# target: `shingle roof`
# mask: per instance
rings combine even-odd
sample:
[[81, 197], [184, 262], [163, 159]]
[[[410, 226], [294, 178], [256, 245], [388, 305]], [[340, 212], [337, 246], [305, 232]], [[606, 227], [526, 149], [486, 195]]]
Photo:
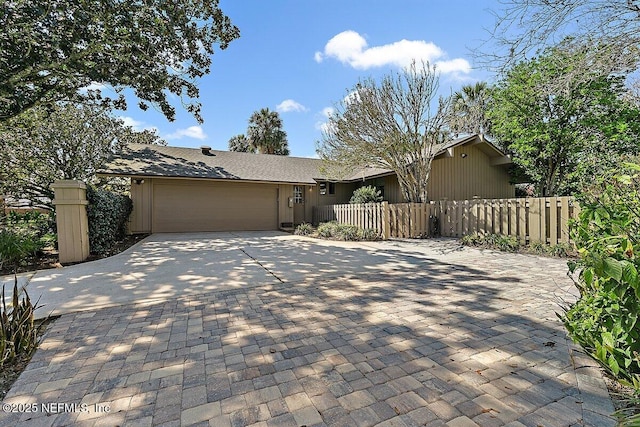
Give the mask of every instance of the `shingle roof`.
[[98, 173], [104, 175], [129, 175], [220, 179], [316, 184], [314, 178], [323, 178], [320, 169], [322, 162], [318, 159], [212, 150], [209, 155], [203, 153], [201, 149], [139, 144], [130, 144], [123, 153], [113, 157]]
[[[139, 144], [130, 144], [124, 152], [113, 157], [98, 173], [102, 175], [175, 177], [240, 180], [308, 184], [314, 184], [320, 180], [328, 180], [321, 170], [322, 160], [318, 159], [212, 150], [204, 155], [201, 149]], [[356, 172], [344, 181], [354, 181], [394, 173], [390, 170], [381, 168], [369, 168]], [[442, 147], [440, 153], [452, 147], [470, 142], [478, 136], [472, 135], [449, 142]]]

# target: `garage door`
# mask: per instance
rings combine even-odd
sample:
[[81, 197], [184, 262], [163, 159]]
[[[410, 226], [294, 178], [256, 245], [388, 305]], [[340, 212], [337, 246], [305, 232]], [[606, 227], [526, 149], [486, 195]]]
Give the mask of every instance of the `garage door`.
[[277, 186], [269, 184], [254, 184], [198, 181], [174, 181], [154, 180], [153, 191], [152, 232], [236, 231], [249, 230], [277, 230]]

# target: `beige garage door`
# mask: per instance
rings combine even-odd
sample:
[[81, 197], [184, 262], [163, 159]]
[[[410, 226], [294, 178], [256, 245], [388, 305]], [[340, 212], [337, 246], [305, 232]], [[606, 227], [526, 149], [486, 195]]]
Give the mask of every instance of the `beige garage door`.
[[152, 232], [236, 231], [249, 230], [277, 230], [277, 186], [269, 184], [253, 184], [178, 180], [172, 181], [154, 180], [153, 191]]

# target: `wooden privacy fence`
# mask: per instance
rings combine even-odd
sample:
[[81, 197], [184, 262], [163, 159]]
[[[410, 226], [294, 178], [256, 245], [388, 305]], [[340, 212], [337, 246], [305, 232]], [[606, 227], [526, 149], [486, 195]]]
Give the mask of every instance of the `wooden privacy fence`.
[[383, 238], [417, 238], [437, 235], [455, 237], [476, 233], [483, 234], [498, 234], [518, 237], [521, 242], [555, 244], [562, 242], [569, 242], [568, 220], [577, 217], [580, 208], [572, 197], [550, 197], [544, 198], [492, 199], [480, 199], [457, 201], [439, 201], [421, 204], [417, 203], [391, 204], [384, 202], [375, 204], [333, 205], [316, 208], [315, 223], [335, 220], [339, 222], [377, 230]]
[[556, 244], [562, 242], [569, 242], [568, 221], [578, 215], [579, 207], [572, 197], [550, 197], [542, 198], [495, 199], [483, 200], [443, 201], [434, 203], [435, 210], [433, 214], [439, 218], [440, 234], [444, 236], [460, 237], [466, 235], [475, 233], [484, 234], [498, 234], [517, 237], [523, 242], [538, 242], [550, 244]]
[[389, 234], [385, 232], [385, 225], [389, 222], [384, 219], [389, 206], [388, 202], [380, 203], [354, 204], [328, 205], [314, 208], [314, 224], [331, 221], [336, 221], [342, 224], [346, 224], [355, 225], [364, 229], [372, 229], [378, 231], [383, 238], [390, 238]]

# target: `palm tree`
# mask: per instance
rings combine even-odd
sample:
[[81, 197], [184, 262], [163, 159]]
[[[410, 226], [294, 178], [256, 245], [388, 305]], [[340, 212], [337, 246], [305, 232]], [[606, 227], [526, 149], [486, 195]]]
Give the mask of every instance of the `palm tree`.
[[229, 141], [228, 144], [229, 151], [242, 152], [254, 152], [256, 151], [250, 147], [249, 141], [244, 134], [234, 135]]
[[486, 82], [478, 82], [474, 85], [466, 85], [462, 87], [461, 91], [455, 92], [453, 96], [452, 109], [451, 129], [456, 135], [462, 133], [490, 134], [491, 130], [491, 124], [487, 114], [490, 107], [491, 99], [491, 91]]
[[282, 128], [282, 121], [277, 112], [271, 111], [266, 107], [261, 110], [254, 112], [249, 120], [249, 125], [247, 131], [247, 137], [250, 146], [259, 153], [268, 154], [289, 155], [289, 150], [286, 132]]

